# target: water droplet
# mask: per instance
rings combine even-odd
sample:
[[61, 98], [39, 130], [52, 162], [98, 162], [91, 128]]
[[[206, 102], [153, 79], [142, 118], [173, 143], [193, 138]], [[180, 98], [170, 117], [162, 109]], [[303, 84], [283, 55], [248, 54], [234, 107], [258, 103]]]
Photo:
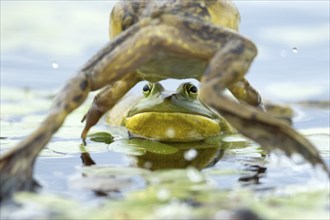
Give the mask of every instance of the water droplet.
[[59, 68], [59, 66], [57, 62], [55, 60], [52, 64], [52, 68], [55, 69]]
[[148, 161], [146, 161], [143, 166], [144, 168], [149, 169], [152, 167], [152, 162]]
[[168, 200], [171, 196], [170, 192], [166, 189], [163, 188], [159, 190], [156, 194], [157, 198], [162, 201]]
[[298, 53], [298, 49], [295, 47], [293, 48], [292, 49], [293, 54], [294, 53]]
[[166, 136], [169, 138], [174, 138], [176, 134], [175, 130], [172, 128], [168, 128], [166, 131]]
[[184, 159], [188, 161], [190, 161], [194, 159], [195, 159], [198, 154], [197, 150], [193, 149], [191, 149], [189, 150], [184, 152]]

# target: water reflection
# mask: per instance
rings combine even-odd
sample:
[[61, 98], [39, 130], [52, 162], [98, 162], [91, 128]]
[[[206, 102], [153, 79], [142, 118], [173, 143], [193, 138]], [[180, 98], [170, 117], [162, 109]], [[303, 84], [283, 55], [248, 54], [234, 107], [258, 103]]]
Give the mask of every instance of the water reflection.
[[[134, 166], [151, 170], [169, 169], [193, 167], [200, 170], [215, 165], [223, 156], [226, 149], [230, 148], [233, 144], [232, 142], [219, 141], [216, 143], [209, 143], [204, 141], [185, 143], [166, 143], [153, 141], [137, 138], [133, 138], [128, 140], [115, 141], [116, 147], [122, 147], [127, 154], [131, 157], [132, 161], [131, 165]], [[84, 147], [82, 149], [81, 157], [83, 165], [88, 166], [96, 164]], [[129, 148], [134, 148], [130, 151], [126, 150]]]
[[[250, 142], [231, 135], [231, 136], [215, 137], [202, 141], [186, 143], [168, 143], [152, 141], [140, 138], [122, 139], [117, 140], [111, 143], [108, 148], [110, 151], [114, 149], [118, 152], [122, 153], [129, 157], [131, 169], [137, 168], [146, 172], [157, 171], [152, 173], [165, 172], [175, 172], [179, 170], [184, 170], [190, 181], [194, 182], [201, 180], [203, 173], [209, 172], [219, 165], [215, 166], [226, 154], [225, 164], [228, 159], [227, 151], [231, 152], [236, 151], [239, 155], [239, 151], [248, 147], [252, 147]], [[245, 166], [241, 170], [234, 167], [221, 169], [223, 173], [220, 175], [222, 179], [230, 178], [233, 180], [229, 187], [238, 183], [242, 186], [258, 190], [261, 183], [260, 179], [264, 177], [267, 170], [262, 164], [250, 163], [239, 156], [235, 156], [238, 162]], [[95, 154], [95, 161], [82, 144], [81, 147], [81, 157], [83, 166], [96, 170], [118, 169], [115, 166], [102, 164], [101, 166], [96, 165], [98, 159]], [[104, 171], [101, 180], [97, 177], [93, 180], [94, 177], [89, 176], [82, 173], [82, 177], [88, 181], [93, 182], [98, 181], [103, 181], [107, 184], [115, 178], [122, 178], [125, 174], [116, 172], [118, 176], [114, 175], [110, 172]], [[101, 132], [92, 135], [94, 140], [106, 143], [109, 139], [101, 135], [105, 132]], [[88, 186], [87, 188], [95, 192], [100, 192], [104, 188], [102, 183], [100, 188]], [[265, 159], [262, 151], [255, 151], [261, 160]], [[109, 165], [113, 158], [109, 156], [109, 162], [104, 162]], [[217, 182], [216, 178], [220, 176], [218, 172], [217, 177], [212, 177]], [[227, 187], [222, 181], [221, 187]], [[268, 187], [266, 185], [260, 188], [263, 189]], [[134, 172], [129, 175], [134, 176]], [[105, 189], [104, 193], [109, 193]], [[204, 169], [212, 167], [212, 169]], [[96, 135], [99, 138], [95, 139]], [[99, 171], [94, 172], [99, 173]]]
[[242, 183], [242, 185], [247, 186], [253, 185], [260, 184], [260, 178], [261, 178], [265, 175], [267, 168], [259, 165], [251, 165], [247, 167], [247, 170], [252, 171], [252, 173], [248, 175], [241, 176], [238, 181]]
[[[161, 154], [153, 152], [148, 151], [143, 155], [134, 157], [134, 163], [131, 165], [137, 166], [143, 168], [147, 168], [151, 170], [167, 169], [182, 168], [193, 167], [197, 169], [201, 169], [212, 166], [218, 162], [223, 156], [226, 148], [228, 148], [229, 143], [224, 142], [217, 145], [212, 144], [208, 144], [201, 142], [196, 142], [192, 143], [174, 143], [168, 144], [172, 147], [176, 148], [177, 152], [170, 154]], [[148, 141], [148, 147], [153, 147], [154, 144], [157, 148], [157, 142]]]

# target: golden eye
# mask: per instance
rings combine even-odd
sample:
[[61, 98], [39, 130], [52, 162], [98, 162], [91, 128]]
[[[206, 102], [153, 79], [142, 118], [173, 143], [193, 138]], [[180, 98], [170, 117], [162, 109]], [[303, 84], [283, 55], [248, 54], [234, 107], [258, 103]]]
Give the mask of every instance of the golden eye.
[[146, 84], [143, 88], [143, 94], [146, 96], [150, 93], [152, 88], [151, 84], [147, 83], [149, 84]]

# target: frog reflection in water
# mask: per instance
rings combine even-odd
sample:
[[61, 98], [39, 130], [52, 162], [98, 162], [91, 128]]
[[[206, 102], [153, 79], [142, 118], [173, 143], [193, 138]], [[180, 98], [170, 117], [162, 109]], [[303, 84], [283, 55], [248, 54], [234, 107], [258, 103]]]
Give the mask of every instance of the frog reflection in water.
[[[263, 111], [261, 97], [244, 77], [257, 53], [256, 46], [249, 40], [238, 33], [238, 29], [240, 17], [237, 9], [230, 1], [216, 0], [198, 0], [190, 1], [172, 0], [166, 1], [150, 0], [148, 1], [120, 1], [113, 8], [110, 21], [110, 35], [112, 40], [93, 57], [64, 87], [55, 98], [51, 111], [45, 120], [37, 130], [20, 143], [13, 149], [2, 156], [0, 161], [1, 181], [1, 196], [7, 196], [18, 190], [31, 190], [34, 184], [32, 180], [34, 163], [39, 153], [49, 141], [54, 133], [60, 128], [68, 114], [81, 105], [91, 91], [104, 88], [95, 99], [93, 104], [86, 116], [86, 124], [81, 137], [85, 139], [90, 128], [109, 110], [138, 82], [144, 80], [155, 82], [170, 78], [182, 79], [189, 78], [195, 78], [201, 82], [200, 91], [200, 98], [222, 114], [231, 125], [241, 133], [257, 142], [267, 149], [282, 149], [288, 156], [298, 152], [313, 165], [320, 164], [328, 173], [328, 168], [313, 145], [286, 123], [272, 117]], [[223, 95], [223, 91], [227, 87], [240, 103], [234, 102]]]

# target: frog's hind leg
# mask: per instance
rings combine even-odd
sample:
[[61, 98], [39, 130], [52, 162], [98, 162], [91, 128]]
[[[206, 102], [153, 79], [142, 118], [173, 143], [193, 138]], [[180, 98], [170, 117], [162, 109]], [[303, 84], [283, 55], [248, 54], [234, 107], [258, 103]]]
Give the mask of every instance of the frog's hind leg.
[[[321, 158], [317, 150], [306, 138], [301, 135], [285, 122], [283, 122], [249, 105], [242, 103], [236, 103], [225, 97], [222, 93], [225, 88], [231, 88], [238, 83], [243, 82], [244, 76], [256, 54], [256, 48], [250, 41], [244, 38], [239, 35], [228, 32], [228, 36], [214, 40], [214, 47], [219, 48], [210, 60], [209, 65], [205, 73], [201, 79], [201, 87], [200, 91], [201, 97], [205, 102], [216, 109], [239, 131], [246, 136], [256, 141], [268, 150], [280, 149], [290, 156], [296, 153], [302, 156], [313, 165], [319, 164], [328, 172], [328, 168]], [[210, 35], [217, 31], [211, 28], [203, 30], [210, 30]], [[223, 34], [226, 31], [220, 29]], [[254, 100], [258, 101], [258, 97]]]
[[56, 97], [49, 113], [38, 129], [21, 142], [15, 147], [1, 156], [0, 161], [0, 166], [1, 176], [0, 181], [1, 185], [0, 190], [0, 200], [7, 198], [13, 193], [18, 190], [34, 190], [36, 185], [37, 185], [33, 178], [33, 166], [37, 156], [42, 149], [48, 142], [54, 133], [59, 129], [67, 115], [80, 105], [86, 98], [91, 88], [91, 84], [88, 78], [82, 74], [78, 74], [76, 77], [72, 78]]

